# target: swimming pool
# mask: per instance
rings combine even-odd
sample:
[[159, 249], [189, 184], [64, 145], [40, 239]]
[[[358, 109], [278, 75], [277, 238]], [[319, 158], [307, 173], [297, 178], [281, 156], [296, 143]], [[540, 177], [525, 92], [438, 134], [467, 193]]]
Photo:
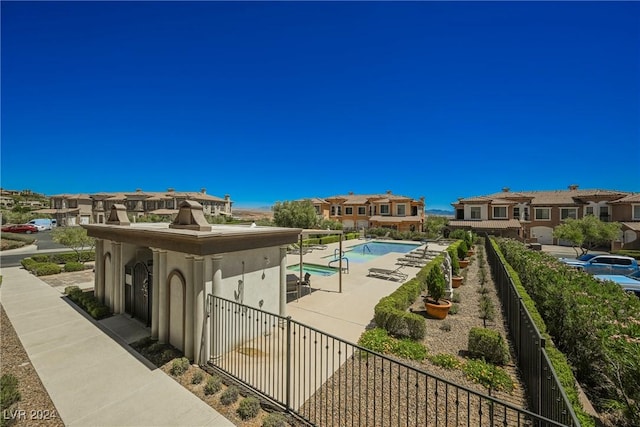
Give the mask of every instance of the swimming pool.
[[[329, 266], [315, 264], [303, 263], [303, 272], [308, 273], [312, 275], [325, 276], [330, 276], [338, 272], [338, 268], [328, 267]], [[300, 264], [296, 264], [287, 267], [287, 270], [299, 272], [300, 268]]]
[[[344, 256], [348, 258], [350, 263], [364, 263], [372, 260], [378, 257], [392, 252], [403, 253], [407, 253], [421, 246], [421, 243], [381, 242], [375, 241], [356, 245], [346, 250]], [[324, 258], [326, 258], [331, 260], [334, 259], [334, 254]]]

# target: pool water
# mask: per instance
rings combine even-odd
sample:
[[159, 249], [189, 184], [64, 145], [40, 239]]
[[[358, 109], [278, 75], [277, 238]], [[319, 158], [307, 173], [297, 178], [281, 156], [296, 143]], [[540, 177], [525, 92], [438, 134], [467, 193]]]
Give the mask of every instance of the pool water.
[[[337, 268], [314, 264], [303, 263], [303, 272], [308, 273], [312, 275], [323, 276], [330, 276], [338, 272]], [[296, 264], [287, 267], [287, 270], [299, 272], [300, 268], [300, 264]]]
[[[346, 250], [344, 256], [348, 258], [350, 263], [364, 263], [372, 260], [378, 257], [392, 252], [401, 253], [407, 253], [421, 246], [421, 243], [406, 243], [384, 242], [369, 242], [356, 245]], [[334, 254], [324, 258], [326, 258], [331, 260], [334, 259]]]

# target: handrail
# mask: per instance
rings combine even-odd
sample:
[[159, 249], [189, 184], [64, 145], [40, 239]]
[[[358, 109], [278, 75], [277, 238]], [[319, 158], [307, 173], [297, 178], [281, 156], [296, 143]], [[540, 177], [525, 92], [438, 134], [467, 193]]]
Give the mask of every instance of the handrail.
[[348, 273], [349, 273], [349, 260], [348, 258], [343, 256], [343, 257], [335, 259], [329, 262], [328, 265], [330, 268], [332, 263], [340, 261], [341, 259], [345, 261], [346, 261], [346, 269], [343, 265], [342, 269]]

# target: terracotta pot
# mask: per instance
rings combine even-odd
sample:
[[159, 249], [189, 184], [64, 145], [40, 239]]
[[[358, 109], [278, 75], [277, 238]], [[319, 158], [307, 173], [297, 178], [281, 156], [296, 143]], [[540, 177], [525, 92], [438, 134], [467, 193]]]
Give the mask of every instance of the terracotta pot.
[[468, 250], [467, 252], [467, 256], [470, 257], [474, 255], [476, 253], [472, 250]]
[[469, 262], [469, 260], [458, 260], [460, 268], [466, 268], [468, 266]]
[[463, 277], [461, 276], [452, 276], [452, 286], [453, 288], [457, 288], [461, 286], [462, 284]]
[[452, 303], [446, 300], [440, 299], [438, 304], [433, 303], [428, 300], [425, 300], [425, 306], [427, 313], [427, 315], [433, 318], [438, 319], [442, 319], [446, 318], [451, 307]]

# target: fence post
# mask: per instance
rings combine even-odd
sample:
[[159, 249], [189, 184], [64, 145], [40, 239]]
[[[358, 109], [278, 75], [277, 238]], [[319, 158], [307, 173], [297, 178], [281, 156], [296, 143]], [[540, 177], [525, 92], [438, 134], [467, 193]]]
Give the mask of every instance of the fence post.
[[291, 375], [291, 321], [291, 316], [286, 317], [286, 374], [285, 378], [286, 382], [286, 388], [285, 407], [287, 411], [291, 411], [291, 400], [290, 402], [291, 384], [292, 380]]

